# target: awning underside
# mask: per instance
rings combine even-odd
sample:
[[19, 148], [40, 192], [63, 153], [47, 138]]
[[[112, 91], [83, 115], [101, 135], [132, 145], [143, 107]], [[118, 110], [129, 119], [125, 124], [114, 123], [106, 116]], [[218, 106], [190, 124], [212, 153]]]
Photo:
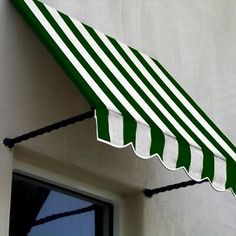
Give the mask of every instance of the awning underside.
[[196, 180], [209, 179], [215, 189], [220, 190], [231, 189], [236, 194], [236, 148], [215, 125], [157, 61], [114, 39], [91, 28], [45, 4], [35, 0], [11, 0], [70, 78], [83, 94], [90, 104], [96, 108], [97, 134], [98, 140], [105, 142], [117, 147], [123, 147], [131, 143], [136, 153], [140, 158], [147, 158], [157, 155], [166, 167], [173, 170], [182, 167], [186, 170], [190, 177]]

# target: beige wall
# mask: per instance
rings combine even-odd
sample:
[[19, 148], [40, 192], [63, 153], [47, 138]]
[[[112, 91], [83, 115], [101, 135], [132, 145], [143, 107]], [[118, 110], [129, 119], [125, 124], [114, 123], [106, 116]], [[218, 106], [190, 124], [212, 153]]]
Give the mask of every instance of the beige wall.
[[[236, 48], [236, 1], [185, 0], [180, 1], [140, 0], [43, 0], [92, 26], [158, 59], [235, 144], [236, 142], [236, 127], [234, 123], [236, 119], [236, 56], [235, 52]], [[234, 236], [236, 231], [236, 200], [230, 192], [219, 193], [212, 189], [208, 183], [168, 193], [161, 194], [151, 199], [146, 198], [140, 193], [144, 187], [158, 187], [189, 179], [181, 169], [175, 172], [166, 170], [157, 159], [142, 160], [135, 156], [130, 147], [123, 149], [117, 149], [96, 141], [95, 124], [93, 119], [51, 133], [21, 144], [14, 149], [14, 156], [18, 163], [27, 163], [58, 175], [67, 177], [90, 185], [121, 197], [124, 209], [121, 215], [123, 224], [120, 235], [129, 236], [144, 236], [169, 235], [178, 236], [221, 235]], [[88, 110], [89, 106], [36, 37], [7, 0], [1, 0], [0, 6], [0, 139], [8, 136], [13, 137], [20, 134]], [[9, 206], [9, 188], [11, 168], [11, 154], [1, 146], [0, 159], [1, 182], [0, 195], [0, 227], [1, 235], [6, 235]]]

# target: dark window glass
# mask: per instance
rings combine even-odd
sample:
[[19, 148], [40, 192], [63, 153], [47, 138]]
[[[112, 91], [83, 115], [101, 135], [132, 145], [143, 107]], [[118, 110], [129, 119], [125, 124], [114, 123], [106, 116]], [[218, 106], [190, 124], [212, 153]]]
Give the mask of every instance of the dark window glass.
[[17, 174], [13, 174], [12, 189], [10, 223], [10, 236], [109, 236], [113, 235], [112, 229], [113, 221], [113, 207], [111, 204], [79, 194], [59, 188], [53, 185], [42, 182], [38, 180], [27, 177]]

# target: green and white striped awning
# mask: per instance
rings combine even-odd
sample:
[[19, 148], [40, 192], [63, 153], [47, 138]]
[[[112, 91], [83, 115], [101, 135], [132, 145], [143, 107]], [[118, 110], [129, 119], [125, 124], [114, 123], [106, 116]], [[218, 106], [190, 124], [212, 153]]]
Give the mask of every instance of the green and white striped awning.
[[116, 147], [123, 147], [131, 143], [136, 154], [142, 158], [149, 158], [153, 156], [158, 156], [164, 165], [172, 170], [182, 167], [186, 170], [190, 177], [198, 181], [207, 177], [215, 189], [220, 190], [231, 189], [236, 194], [236, 148], [205, 114], [160, 64], [154, 59], [110, 37], [105, 35], [82, 23], [36, 0], [12, 0], [13, 3], [74, 83], [92, 106], [96, 108], [97, 136], [98, 140], [112, 145]]

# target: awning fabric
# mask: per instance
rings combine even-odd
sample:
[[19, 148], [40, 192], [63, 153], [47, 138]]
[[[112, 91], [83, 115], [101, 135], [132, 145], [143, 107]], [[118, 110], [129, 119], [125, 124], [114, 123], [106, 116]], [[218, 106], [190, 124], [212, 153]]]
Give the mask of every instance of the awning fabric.
[[183, 167], [190, 177], [198, 181], [204, 178], [208, 178], [214, 188], [220, 190], [231, 189], [236, 194], [236, 148], [167, 72], [160, 63], [144, 54], [62, 13], [51, 7], [36, 0], [12, 0], [13, 3], [74, 83], [83, 94], [90, 104], [96, 108], [97, 139], [117, 147], [123, 147], [131, 143], [136, 154], [142, 158], [148, 158], [154, 156], [158, 156], [164, 165], [171, 170]]

